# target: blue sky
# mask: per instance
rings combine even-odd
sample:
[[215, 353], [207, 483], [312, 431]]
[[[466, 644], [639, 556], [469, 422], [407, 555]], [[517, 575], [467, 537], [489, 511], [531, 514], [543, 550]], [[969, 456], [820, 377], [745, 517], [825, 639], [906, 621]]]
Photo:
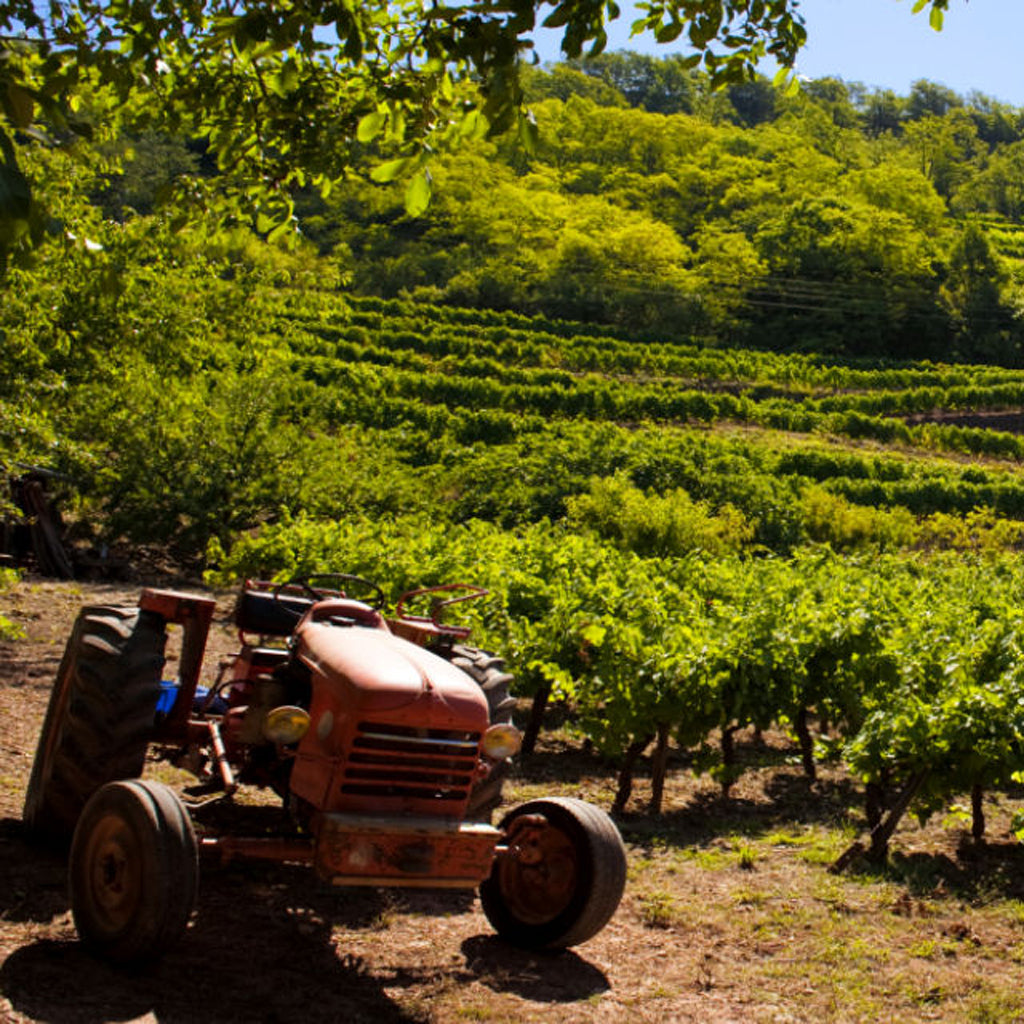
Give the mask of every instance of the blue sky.
[[[798, 73], [814, 78], [831, 75], [908, 94], [913, 81], [923, 78], [948, 86], [964, 96], [973, 89], [1015, 106], [1024, 106], [1024, 0], [952, 0], [941, 34], [929, 28], [927, 11], [912, 15], [913, 0], [801, 0], [800, 7], [808, 30], [809, 43], [798, 59]], [[659, 47], [649, 39], [629, 39], [630, 12], [624, 6], [624, 15], [612, 30], [609, 49], [628, 49], [658, 54], [672, 52], [671, 47]], [[538, 52], [544, 60], [558, 59], [557, 43], [538, 40]]]

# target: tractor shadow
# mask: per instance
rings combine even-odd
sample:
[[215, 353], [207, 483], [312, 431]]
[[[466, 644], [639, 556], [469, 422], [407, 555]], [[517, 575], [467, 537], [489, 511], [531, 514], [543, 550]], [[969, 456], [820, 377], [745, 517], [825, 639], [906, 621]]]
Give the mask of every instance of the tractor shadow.
[[[0, 990], [17, 1013], [34, 1020], [83, 1024], [130, 1020], [150, 1015], [162, 1024], [205, 1022], [344, 1022], [383, 1024], [420, 1024], [423, 1015], [405, 1010], [387, 995], [379, 978], [357, 957], [347, 956], [332, 940], [332, 925], [365, 926], [382, 916], [381, 900], [372, 892], [342, 902], [310, 890], [307, 871], [304, 885], [297, 870], [252, 871], [233, 867], [230, 873], [214, 869], [205, 876], [199, 909], [183, 941], [156, 963], [132, 969], [112, 967], [88, 955], [73, 938], [43, 938], [20, 947], [0, 966]], [[66, 896], [57, 913], [67, 912]]]
[[42, 923], [49, 922], [68, 909], [66, 859], [62, 851], [31, 845], [23, 837], [21, 820], [6, 818], [0, 820], [0, 863], [4, 864], [0, 876], [0, 913], [5, 921], [19, 924]]
[[30, 844], [23, 836], [20, 820], [4, 819], [0, 821], [0, 913], [4, 922], [4, 940], [18, 946], [0, 965], [0, 990], [18, 1016], [58, 1024], [86, 1024], [131, 1020], [149, 1015], [161, 1022], [327, 1022], [420, 1024], [424, 1015], [404, 1009], [390, 998], [369, 966], [336, 945], [331, 931], [337, 923], [351, 929], [381, 928], [389, 913], [395, 896], [373, 890], [339, 893], [318, 888], [308, 868], [285, 865], [233, 865], [228, 869], [203, 863], [199, 908], [183, 941], [156, 963], [132, 969], [113, 967], [92, 957], [76, 942], [69, 910], [65, 852]]
[[[306, 866], [238, 862], [224, 868], [204, 861], [201, 871], [199, 908], [183, 941], [155, 963], [132, 969], [112, 967], [87, 954], [74, 938], [66, 891], [66, 861], [62, 852], [41, 850], [22, 839], [19, 821], [0, 821], [0, 855], [6, 868], [0, 881], [0, 912], [7, 924], [5, 939], [18, 945], [0, 966], [0, 991], [17, 1015], [54, 1024], [97, 1024], [149, 1017], [163, 1024], [190, 1024], [194, 1021], [295, 1024], [423, 1024], [430, 1016], [426, 1008], [436, 971], [425, 964], [393, 965], [402, 958], [399, 940], [391, 939], [389, 928], [396, 915], [410, 913], [429, 923], [430, 916], [470, 913], [474, 898], [472, 893], [358, 889], [335, 890], [317, 883]], [[462, 940], [463, 963], [450, 963], [442, 970], [449, 985], [478, 982], [495, 992], [510, 992], [544, 1003], [571, 1003], [610, 989], [606, 976], [574, 953], [531, 954], [516, 949], [491, 936], [479, 935]], [[397, 943], [380, 964], [347, 952], [335, 928], [379, 934], [382, 947]], [[401, 1004], [388, 993], [409, 993]]]
[[547, 952], [532, 952], [513, 947], [493, 936], [475, 936], [464, 941], [461, 948], [466, 960], [468, 974], [495, 992], [510, 992], [534, 1002], [547, 1003], [569, 1003], [584, 1000], [610, 990], [611, 985], [605, 974], [570, 949]]

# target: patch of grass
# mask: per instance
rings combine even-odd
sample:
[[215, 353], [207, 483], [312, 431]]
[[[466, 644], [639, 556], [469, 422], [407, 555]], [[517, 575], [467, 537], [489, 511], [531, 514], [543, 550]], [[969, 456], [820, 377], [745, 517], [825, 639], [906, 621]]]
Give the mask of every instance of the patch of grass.
[[674, 999], [678, 993], [675, 989], [661, 984], [657, 984], [647, 991], [648, 998], [655, 999]]
[[851, 826], [846, 825], [836, 828], [812, 828], [798, 831], [794, 829], [778, 829], [765, 836], [765, 842], [773, 846], [790, 846], [799, 848], [798, 856], [803, 861], [810, 864], [831, 864], [855, 838], [855, 829]]
[[670, 894], [662, 891], [656, 891], [638, 895], [637, 900], [641, 919], [644, 925], [649, 928], [669, 928], [680, 921], [680, 913], [674, 897]]
[[25, 632], [23, 628], [0, 613], [0, 640], [8, 641], [15, 640], [19, 640], [25, 638]]
[[742, 906], [759, 907], [764, 905], [771, 899], [770, 894], [762, 891], [742, 888], [733, 892], [731, 899], [737, 905]]
[[851, 909], [847, 900], [846, 888], [839, 880], [832, 876], [825, 875], [814, 879], [813, 888], [813, 898], [831, 908], [845, 912]]
[[735, 848], [738, 866], [744, 870], [752, 870], [756, 867], [757, 856], [753, 847], [745, 843], [738, 843]]
[[630, 882], [634, 882], [646, 876], [654, 866], [655, 862], [651, 857], [637, 856], [629, 859], [627, 870], [627, 878]]
[[1017, 899], [1009, 899], [1004, 902], [1004, 909], [1009, 919], [1024, 929], [1024, 901]]
[[728, 851], [718, 848], [699, 848], [695, 847], [683, 852], [684, 859], [693, 861], [702, 869], [708, 871], [720, 871], [732, 867], [733, 859]]
[[855, 938], [848, 947], [851, 958], [866, 964], [875, 963], [885, 963], [891, 960], [891, 952], [888, 947], [877, 942], [859, 938]]
[[939, 945], [935, 940], [929, 939], [926, 939], [913, 943], [909, 946], [907, 951], [910, 956], [922, 959], [934, 959], [939, 951]]
[[807, 842], [807, 837], [806, 833], [783, 828], [785, 829], [777, 829], [766, 834], [763, 840], [768, 844], [774, 846], [801, 846]]
[[[16, 640], [24, 638], [25, 632], [23, 628], [4, 615], [0, 613], [0, 640]], [[14, 588], [20, 579], [20, 574], [17, 570], [6, 568], [0, 568], [0, 595]]]
[[904, 991], [905, 997], [912, 1003], [920, 1007], [927, 1007], [938, 1006], [950, 999], [950, 993], [946, 986], [939, 984], [934, 984], [921, 988], [906, 987]]
[[964, 1007], [964, 1020], [973, 1024], [1004, 1024], [1009, 1021], [1020, 1020], [1024, 1009], [1024, 1000], [1015, 992], [1000, 992], [985, 990], [974, 994]]
[[166, 761], [149, 761], [145, 768], [145, 778], [160, 782], [172, 788], [193, 785], [197, 780], [195, 775]]
[[481, 1021], [492, 1020], [492, 1013], [485, 1007], [466, 1005], [462, 1005], [456, 1011], [456, 1016], [461, 1019], [466, 1020]]

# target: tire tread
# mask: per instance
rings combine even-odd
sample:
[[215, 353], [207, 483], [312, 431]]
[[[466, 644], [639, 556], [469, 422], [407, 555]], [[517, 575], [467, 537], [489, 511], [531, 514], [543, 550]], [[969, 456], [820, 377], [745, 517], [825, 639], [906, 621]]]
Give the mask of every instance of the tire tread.
[[63, 656], [43, 726], [25, 800], [23, 823], [33, 837], [68, 842], [81, 811], [93, 793], [107, 782], [142, 774], [147, 746], [154, 726], [166, 640], [165, 625], [160, 617], [133, 607], [91, 606], [81, 609]]

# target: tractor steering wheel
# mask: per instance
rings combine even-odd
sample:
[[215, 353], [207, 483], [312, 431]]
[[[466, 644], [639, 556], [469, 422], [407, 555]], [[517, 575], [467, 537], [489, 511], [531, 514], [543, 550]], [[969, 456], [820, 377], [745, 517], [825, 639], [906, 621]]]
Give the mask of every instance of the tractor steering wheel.
[[[386, 597], [381, 587], [375, 583], [357, 575], [343, 573], [323, 573], [305, 577], [297, 577], [276, 585], [272, 592], [274, 602], [289, 611], [298, 619], [304, 613], [295, 608], [288, 600], [288, 588], [296, 589], [316, 602], [339, 596], [348, 597], [368, 605], [375, 610], [382, 610], [386, 604]], [[354, 583], [356, 591], [355, 595], [349, 593]]]

